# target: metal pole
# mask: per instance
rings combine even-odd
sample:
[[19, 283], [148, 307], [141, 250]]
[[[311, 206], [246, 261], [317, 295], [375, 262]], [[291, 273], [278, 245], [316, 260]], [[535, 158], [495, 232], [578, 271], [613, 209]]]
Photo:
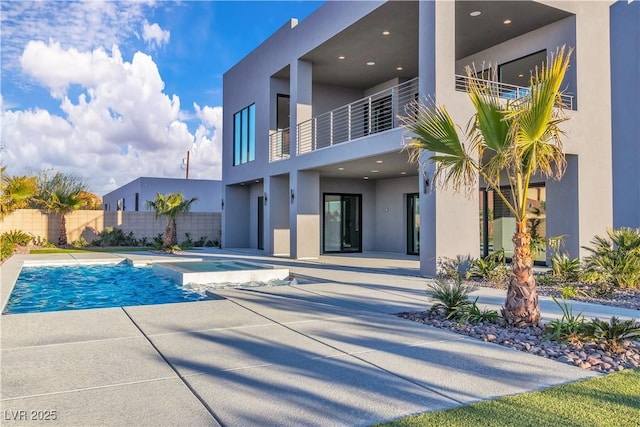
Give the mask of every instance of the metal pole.
[[189, 177], [189, 165], [190, 155], [190, 151], [187, 151], [186, 164], [186, 178], [188, 181]]

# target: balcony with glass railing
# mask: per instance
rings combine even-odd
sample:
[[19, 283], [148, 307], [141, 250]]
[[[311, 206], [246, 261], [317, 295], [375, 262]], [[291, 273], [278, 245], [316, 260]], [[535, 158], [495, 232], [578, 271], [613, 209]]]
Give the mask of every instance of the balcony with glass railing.
[[[529, 94], [529, 88], [525, 87], [512, 85], [495, 81], [487, 80], [456, 74], [455, 77], [455, 90], [460, 91], [467, 92], [471, 83], [480, 84], [478, 85], [483, 86], [494, 96], [504, 99], [510, 99], [512, 100], [524, 98]], [[566, 109], [574, 110], [574, 96], [567, 94], [562, 94], [556, 105]]]

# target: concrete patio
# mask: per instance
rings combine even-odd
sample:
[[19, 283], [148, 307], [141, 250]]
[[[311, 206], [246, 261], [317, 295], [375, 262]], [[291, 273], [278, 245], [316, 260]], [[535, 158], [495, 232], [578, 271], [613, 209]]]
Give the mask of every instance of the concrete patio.
[[[324, 425], [366, 425], [421, 412], [440, 410], [494, 397], [534, 390], [596, 375], [588, 371], [394, 317], [393, 312], [424, 309], [431, 302], [425, 292], [425, 279], [418, 277], [416, 258], [376, 254], [353, 257], [324, 257], [313, 263], [229, 251], [190, 253], [193, 257], [237, 258], [288, 266], [300, 280], [300, 285], [217, 291], [221, 299], [199, 302], [44, 313], [2, 315], [1, 406], [3, 425], [43, 425], [32, 416], [54, 410], [58, 425]], [[585, 310], [585, 316], [638, 316], [638, 311], [576, 303], [576, 310]], [[2, 306], [23, 260], [25, 256], [9, 260], [2, 268]], [[483, 304], [500, 306], [505, 291], [481, 288], [476, 292]], [[547, 318], [559, 315], [553, 304], [543, 298], [542, 306]], [[91, 254], [69, 254], [53, 258], [89, 258]], [[154, 258], [149, 254], [132, 253], [125, 256], [138, 259]]]

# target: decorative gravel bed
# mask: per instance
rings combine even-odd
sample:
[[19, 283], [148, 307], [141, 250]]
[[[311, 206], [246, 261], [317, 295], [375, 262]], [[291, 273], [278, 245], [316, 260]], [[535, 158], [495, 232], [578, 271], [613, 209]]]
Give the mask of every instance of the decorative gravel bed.
[[545, 340], [542, 327], [533, 327], [518, 329], [505, 327], [495, 323], [460, 324], [456, 321], [449, 320], [443, 315], [436, 313], [431, 314], [427, 311], [420, 312], [405, 312], [396, 314], [400, 317], [435, 327], [446, 329], [488, 342], [494, 343], [555, 360], [598, 372], [607, 373], [640, 367], [640, 345], [632, 341], [626, 341], [622, 343], [623, 350], [617, 354], [608, 350], [604, 344], [591, 343], [579, 344], [568, 344]]
[[[598, 372], [609, 373], [626, 369], [640, 368], [640, 342], [626, 341], [622, 343], [622, 350], [618, 353], [614, 353], [601, 343], [563, 343], [547, 340], [544, 336], [542, 327], [533, 327], [521, 329], [509, 328], [496, 323], [460, 324], [455, 320], [449, 320], [443, 314], [424, 311], [399, 313], [398, 316], [432, 326], [449, 330], [488, 342], [494, 343], [573, 365]], [[640, 291], [622, 290], [616, 290], [611, 298], [593, 298], [582, 295], [573, 299], [581, 301], [624, 308], [640, 310], [640, 295]], [[558, 287], [538, 285], [537, 289], [540, 296], [553, 296], [560, 299], [562, 295]], [[489, 282], [483, 282], [473, 281], [474, 286], [497, 287]], [[640, 311], [636, 319], [640, 321]]]

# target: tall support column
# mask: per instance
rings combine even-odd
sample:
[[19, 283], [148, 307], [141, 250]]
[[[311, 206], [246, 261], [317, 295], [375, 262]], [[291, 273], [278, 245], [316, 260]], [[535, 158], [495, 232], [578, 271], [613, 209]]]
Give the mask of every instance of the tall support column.
[[290, 140], [291, 142], [290, 155], [292, 157], [296, 156], [299, 150], [299, 144], [297, 130], [298, 124], [312, 118], [312, 65], [309, 61], [297, 60], [292, 63], [290, 67], [290, 127], [291, 131]]
[[295, 171], [290, 176], [290, 192], [289, 196], [290, 210], [289, 222], [290, 226], [290, 257], [297, 259], [318, 258], [320, 253], [320, 182], [319, 171]]
[[285, 256], [290, 254], [290, 192], [289, 179], [288, 175], [280, 175], [278, 176], [272, 176], [264, 181], [270, 181], [268, 197], [268, 205], [269, 220], [267, 221], [268, 227], [267, 238], [269, 250], [271, 254]]
[[[437, 273], [437, 260], [442, 257], [469, 256], [478, 257], [480, 249], [479, 209], [478, 190], [474, 189], [470, 192], [474, 197], [466, 197], [464, 191], [457, 194], [450, 188], [439, 188], [433, 180], [433, 165], [427, 164], [427, 160], [432, 153], [424, 153], [421, 159], [420, 178], [421, 239], [420, 254], [420, 270], [422, 275], [433, 276]], [[455, 66], [455, 33], [450, 29], [455, 28], [455, 2], [420, 2], [419, 27], [419, 90], [422, 101], [428, 96], [435, 98], [436, 102], [449, 104], [457, 99], [454, 86]], [[452, 118], [459, 123], [466, 123], [473, 111], [469, 110], [470, 104], [466, 100], [461, 104], [457, 104], [449, 110], [457, 114]], [[438, 60], [434, 59], [438, 52]]]

